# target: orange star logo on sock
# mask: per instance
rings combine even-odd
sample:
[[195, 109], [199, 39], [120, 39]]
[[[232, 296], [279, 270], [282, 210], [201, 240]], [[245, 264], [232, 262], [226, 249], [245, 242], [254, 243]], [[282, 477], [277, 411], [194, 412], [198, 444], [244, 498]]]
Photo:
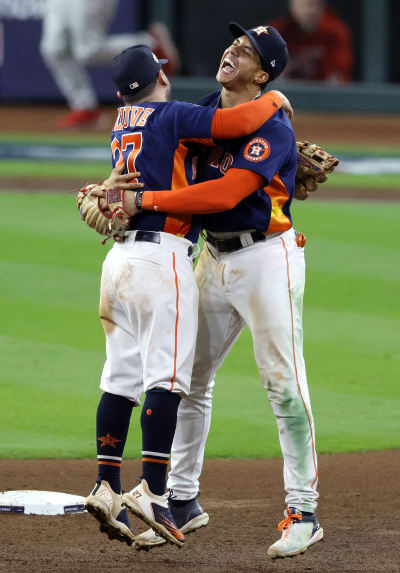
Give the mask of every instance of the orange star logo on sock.
[[121, 440], [110, 436], [110, 433], [107, 433], [106, 436], [100, 437], [98, 439], [101, 443], [101, 447], [108, 446], [112, 446], [110, 447], [116, 448], [116, 443], [121, 441]]

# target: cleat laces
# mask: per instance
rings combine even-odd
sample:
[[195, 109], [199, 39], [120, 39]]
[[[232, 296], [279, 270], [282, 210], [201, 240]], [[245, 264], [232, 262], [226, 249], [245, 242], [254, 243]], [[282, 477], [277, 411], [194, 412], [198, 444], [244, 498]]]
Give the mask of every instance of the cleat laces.
[[294, 520], [302, 521], [302, 515], [297, 513], [292, 513], [290, 508], [288, 508], [287, 511], [287, 517], [278, 524], [277, 529], [278, 531], [287, 530], [285, 538], [286, 537], [287, 537], [290, 528], [294, 522]]

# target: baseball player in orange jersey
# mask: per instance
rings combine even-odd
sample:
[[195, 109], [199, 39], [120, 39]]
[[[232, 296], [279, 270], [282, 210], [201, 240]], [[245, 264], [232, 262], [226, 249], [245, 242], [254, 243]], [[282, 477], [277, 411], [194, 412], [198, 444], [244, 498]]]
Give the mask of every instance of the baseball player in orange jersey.
[[[181, 547], [186, 540], [178, 528], [164, 495], [167, 466], [176, 423], [177, 410], [181, 397], [189, 393], [197, 329], [198, 291], [192, 268], [192, 260], [200, 227], [199, 219], [166, 212], [147, 211], [131, 218], [128, 236], [123, 243], [116, 243], [109, 252], [103, 264], [100, 298], [100, 313], [106, 336], [107, 358], [101, 378], [102, 395], [97, 412], [98, 479], [92, 493], [86, 498], [85, 507], [101, 523], [101, 529], [111, 537], [130, 544], [135, 540], [122, 505], [151, 526], [167, 541]], [[242, 136], [261, 126], [282, 104], [282, 98], [274, 92], [234, 109], [220, 110], [169, 100], [170, 86], [159, 61], [147, 46], [136, 46], [122, 52], [114, 61], [112, 74], [125, 105], [120, 108], [112, 135], [111, 145], [113, 165], [125, 165], [134, 178], [139, 177], [144, 188], [162, 189], [174, 185], [179, 187], [193, 179], [192, 161], [187, 170], [181, 168], [190, 157], [185, 142], [193, 140], [211, 145], [215, 139]], [[140, 484], [121, 497], [120, 469], [132, 408], [140, 405], [140, 396], [143, 390], [146, 394], [141, 415], [143, 468]]]
[[[197, 501], [205, 444], [211, 420], [211, 401], [215, 375], [246, 323], [252, 332], [256, 361], [277, 421], [284, 463], [284, 481], [287, 494], [285, 518], [278, 526], [283, 536], [267, 550], [271, 557], [286, 557], [302, 552], [324, 536], [315, 516], [318, 494], [316, 489], [318, 477], [314, 429], [302, 349], [302, 304], [304, 288], [304, 242], [293, 230], [290, 212], [296, 168], [295, 138], [290, 125], [280, 111], [267, 124], [251, 135], [238, 141], [219, 141], [220, 149], [209, 154], [200, 177], [208, 181], [192, 187], [171, 192], [139, 192], [139, 207], [159, 211], [180, 209], [184, 213], [211, 213], [231, 207], [227, 212], [203, 217], [203, 225], [207, 230], [207, 242], [195, 272], [200, 293], [198, 334], [190, 394], [182, 399], [179, 407], [177, 427], [173, 445], [168, 486], [171, 491], [170, 507], [182, 531], [189, 532], [205, 525], [208, 520]], [[214, 107], [230, 107], [256, 96], [260, 85], [254, 81], [254, 69], [265, 71], [265, 82], [275, 77], [283, 67], [284, 53], [268, 52], [268, 40], [272, 44], [275, 34], [271, 27], [261, 26], [247, 31], [233, 23], [230, 28], [236, 40], [223, 55], [217, 77], [223, 87], [221, 93], [211, 95], [200, 103]], [[149, 531], [136, 538], [136, 547], [150, 547], [164, 543]], [[247, 177], [254, 185], [252, 194], [234, 187], [233, 183]], [[223, 166], [229, 165], [227, 174], [223, 177]]]

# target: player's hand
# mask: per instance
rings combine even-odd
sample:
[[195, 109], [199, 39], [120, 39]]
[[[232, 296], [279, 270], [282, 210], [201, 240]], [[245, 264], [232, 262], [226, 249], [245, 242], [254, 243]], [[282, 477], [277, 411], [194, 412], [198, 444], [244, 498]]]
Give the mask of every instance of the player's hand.
[[[131, 174], [120, 175], [117, 177], [111, 176], [106, 180], [108, 184], [97, 185], [91, 192], [91, 195], [101, 198], [106, 198], [106, 189], [116, 189], [127, 190], [142, 189], [144, 186], [144, 184], [139, 182], [120, 183], [118, 178], [122, 177], [132, 179], [132, 177], [136, 177], [140, 176], [140, 172], [129, 173]], [[110, 181], [114, 181], [114, 185], [111, 185]]]
[[296, 185], [294, 194], [294, 198], [298, 200], [304, 201], [305, 200], [309, 197], [309, 193], [307, 189], [300, 183], [302, 182], [298, 183], [296, 180]]
[[[134, 216], [139, 212], [136, 205], [136, 192], [128, 190], [125, 190], [124, 197], [124, 208], [130, 216]], [[107, 202], [106, 197], [106, 189], [103, 187], [98, 185], [93, 187], [90, 192], [90, 195], [100, 198], [100, 207], [103, 211], [106, 216], [111, 215]], [[138, 183], [134, 185], [138, 188], [142, 188], [144, 184]]]
[[282, 103], [282, 107], [286, 114], [290, 120], [292, 119], [294, 115], [294, 111], [287, 97], [281, 92], [277, 90], [270, 90], [281, 97]]
[[130, 173], [122, 174], [125, 169], [125, 165], [123, 163], [122, 165], [113, 169], [110, 174], [108, 178], [103, 182], [103, 186], [109, 189], [116, 188], [124, 190], [130, 190], [142, 188], [144, 186], [143, 183], [138, 183], [132, 180], [140, 177], [141, 173], [139, 172]]

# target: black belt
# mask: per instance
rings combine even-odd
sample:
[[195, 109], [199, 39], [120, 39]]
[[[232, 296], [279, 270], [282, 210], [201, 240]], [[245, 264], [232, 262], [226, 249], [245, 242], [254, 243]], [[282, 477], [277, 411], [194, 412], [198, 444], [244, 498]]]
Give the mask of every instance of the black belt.
[[[221, 252], [232, 252], [243, 248], [250, 245], [243, 245], [241, 241], [239, 236], [227, 239], [216, 239], [208, 233], [205, 240]], [[266, 236], [262, 232], [258, 231], [253, 232], [249, 233], [253, 239], [254, 243], [266, 240]]]
[[[148, 231], [138, 230], [136, 233], [135, 237], [135, 241], [142, 241], [160, 244], [161, 242], [161, 236], [159, 232], [152, 232]], [[191, 257], [194, 251], [194, 246], [192, 245], [188, 247], [188, 256]]]

